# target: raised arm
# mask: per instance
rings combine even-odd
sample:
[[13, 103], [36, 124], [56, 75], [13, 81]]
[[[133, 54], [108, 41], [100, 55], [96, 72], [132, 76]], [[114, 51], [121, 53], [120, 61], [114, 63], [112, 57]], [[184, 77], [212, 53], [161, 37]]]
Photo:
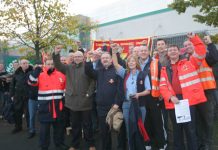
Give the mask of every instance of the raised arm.
[[207, 45], [207, 49], [208, 51], [206, 55], [206, 61], [208, 64], [208, 65], [212, 67], [214, 65], [218, 62], [218, 51], [215, 44], [211, 42], [213, 41], [211, 40], [210, 36], [205, 36], [204, 39], [205, 44]]
[[199, 68], [203, 60], [205, 59], [206, 55], [206, 48], [204, 44], [200, 38], [197, 35], [189, 34], [188, 35], [189, 40], [193, 43], [195, 50], [193, 54], [190, 58], [191, 63], [197, 68]]
[[122, 67], [121, 66], [118, 62], [117, 53], [118, 48], [118, 44], [113, 44], [111, 45], [112, 51], [112, 57], [113, 63], [115, 67], [116, 71], [120, 71], [118, 70]]
[[62, 46], [60, 45], [56, 45], [58, 46], [55, 46], [54, 52], [52, 56], [53, 56], [53, 59], [55, 68], [64, 74], [66, 74], [67, 66], [67, 65], [62, 64], [60, 61], [60, 52], [62, 48]]
[[85, 64], [85, 74], [91, 78], [96, 80], [97, 78], [97, 69], [96, 71], [93, 67], [93, 63], [91, 61], [91, 53], [93, 52], [89, 51], [87, 54], [87, 58]]

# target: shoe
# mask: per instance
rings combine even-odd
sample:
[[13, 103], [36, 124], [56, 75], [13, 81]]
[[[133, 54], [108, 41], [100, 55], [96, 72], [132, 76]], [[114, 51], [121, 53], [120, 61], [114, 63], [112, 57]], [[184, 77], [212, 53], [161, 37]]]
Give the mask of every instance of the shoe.
[[71, 147], [67, 150], [77, 150], [75, 148]]
[[147, 150], [151, 150], [153, 148], [150, 146], [145, 146], [145, 149]]
[[30, 139], [34, 137], [35, 136], [35, 132], [32, 132], [31, 134], [30, 132], [27, 138]]
[[90, 147], [89, 150], [96, 150], [96, 148], [94, 147]]
[[23, 130], [22, 129], [21, 127], [19, 128], [15, 128], [12, 130], [12, 134], [15, 134]]

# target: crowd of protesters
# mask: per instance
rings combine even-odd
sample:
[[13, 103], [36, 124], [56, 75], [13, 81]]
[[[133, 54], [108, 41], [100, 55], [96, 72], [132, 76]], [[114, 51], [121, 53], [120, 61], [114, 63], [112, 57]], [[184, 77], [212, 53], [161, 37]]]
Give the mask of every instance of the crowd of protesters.
[[[95, 144], [95, 134], [99, 134], [100, 138], [100, 150], [165, 150], [172, 146], [174, 150], [212, 150], [213, 138], [213, 127], [216, 109], [218, 104], [217, 77], [218, 59], [218, 51], [208, 35], [201, 40], [197, 35], [190, 33], [184, 43], [184, 48], [180, 49], [177, 45], [168, 43], [163, 39], [158, 39], [156, 43], [156, 49], [151, 51], [143, 42], [140, 46], [135, 46], [130, 42], [128, 55], [126, 59], [121, 59], [122, 48], [119, 44], [111, 42], [108, 47], [104, 42], [102, 48], [88, 51], [82, 47], [79, 41], [77, 51], [70, 50], [68, 56], [61, 56], [62, 44], [55, 46], [52, 54], [46, 58], [44, 62], [36, 61], [34, 66], [30, 65], [28, 60], [24, 59], [14, 63], [14, 71], [12, 75], [6, 72], [3, 64], [0, 64], [0, 85], [1, 113], [8, 101], [13, 101], [14, 121], [14, 127], [12, 135], [22, 131], [24, 123], [22, 123], [23, 117], [25, 116], [29, 140], [36, 136], [36, 119], [38, 114], [40, 126], [39, 136], [40, 146], [41, 150], [48, 150], [50, 142], [50, 128], [53, 127], [53, 138], [54, 144], [57, 150], [76, 150], [80, 148], [82, 138], [90, 150], [98, 149]], [[177, 123], [175, 112], [175, 105], [179, 104], [182, 99], [188, 99], [190, 109], [191, 121], [183, 123]], [[113, 116], [119, 111], [123, 113], [123, 122], [117, 131], [113, 126], [113, 118], [108, 123], [108, 115], [112, 111]], [[71, 145], [65, 145], [65, 135], [67, 130], [71, 128]]]

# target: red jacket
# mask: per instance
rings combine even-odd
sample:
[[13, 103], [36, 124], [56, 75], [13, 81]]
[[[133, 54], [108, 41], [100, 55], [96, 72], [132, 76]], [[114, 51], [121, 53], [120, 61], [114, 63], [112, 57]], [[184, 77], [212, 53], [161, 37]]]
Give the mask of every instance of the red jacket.
[[[195, 54], [191, 56], [189, 62], [187, 59], [179, 60], [178, 65], [178, 72], [180, 84], [182, 89], [182, 93], [183, 99], [188, 99], [189, 101], [190, 106], [198, 104], [204, 102], [206, 102], [206, 98], [204, 94], [204, 92], [200, 79], [198, 75], [197, 70], [201, 64], [204, 59], [206, 52], [204, 45], [200, 39], [196, 36], [190, 40], [194, 44], [195, 48]], [[174, 109], [174, 105], [170, 100], [171, 96], [176, 96], [175, 93], [172, 88], [171, 81], [172, 79], [169, 78], [169, 71], [168, 67], [162, 67], [161, 73], [160, 86], [160, 91], [164, 99], [166, 109]]]
[[38, 86], [38, 90], [39, 110], [39, 116], [41, 121], [50, 121], [59, 117], [59, 113], [63, 110], [63, 101], [62, 103], [65, 86], [65, 81], [66, 83], [65, 75], [60, 72], [56, 70], [54, 70], [49, 76], [45, 67], [43, 70], [38, 76], [34, 75], [34, 73], [30, 75], [29, 80], [29, 84], [31, 84], [33, 86]]

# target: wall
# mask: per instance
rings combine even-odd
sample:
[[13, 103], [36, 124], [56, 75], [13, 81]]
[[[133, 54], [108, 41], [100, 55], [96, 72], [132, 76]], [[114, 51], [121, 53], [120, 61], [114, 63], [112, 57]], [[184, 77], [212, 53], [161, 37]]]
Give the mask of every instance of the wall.
[[191, 8], [187, 9], [186, 13], [180, 15], [175, 11], [168, 8], [164, 8], [166, 9], [163, 9], [151, 12], [117, 20], [110, 22], [105, 23], [100, 25], [96, 33], [96, 39], [115, 39], [132, 38], [137, 37], [152, 36], [156, 36], [172, 34], [187, 32], [203, 30], [209, 30], [216, 29], [193, 21], [192, 15], [198, 13], [198, 9], [194, 8]]

